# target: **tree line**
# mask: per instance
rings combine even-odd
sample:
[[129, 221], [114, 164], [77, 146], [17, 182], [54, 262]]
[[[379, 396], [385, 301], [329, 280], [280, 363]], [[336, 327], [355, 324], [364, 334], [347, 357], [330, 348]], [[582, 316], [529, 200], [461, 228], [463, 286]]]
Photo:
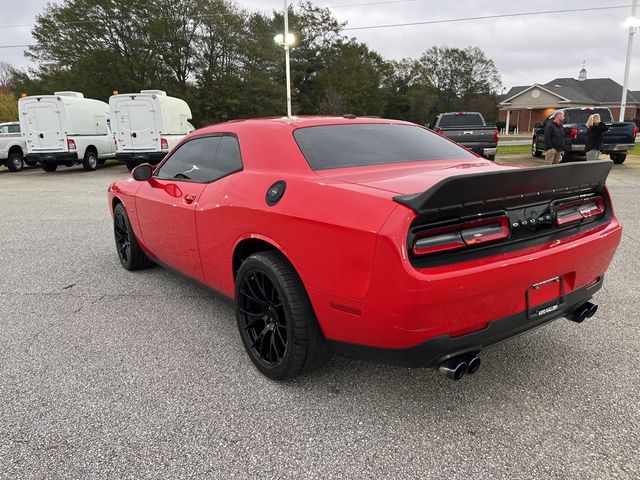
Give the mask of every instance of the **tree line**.
[[[60, 4], [49, 4], [37, 18], [32, 33], [35, 43], [25, 53], [37, 66], [26, 70], [11, 69], [5, 92], [10, 89], [16, 98], [20, 93], [42, 94], [60, 90], [81, 90], [87, 97], [107, 100], [114, 90], [124, 93], [150, 88], [166, 90], [168, 94], [185, 99], [193, 110], [194, 123], [198, 126], [230, 119], [284, 114], [285, 74], [283, 49], [272, 38], [283, 30], [283, 11], [274, 11], [269, 14], [248, 11], [227, 0], [66, 0]], [[494, 63], [477, 47], [458, 49], [444, 45], [427, 48], [418, 59], [387, 60], [364, 44], [344, 34], [345, 24], [336, 20], [328, 8], [321, 8], [303, 0], [289, 10], [290, 30], [297, 38], [291, 53], [293, 108], [295, 114], [345, 114], [383, 116], [428, 124], [439, 112], [455, 110], [481, 111], [489, 120], [496, 120], [496, 94], [500, 84], [500, 76]]]

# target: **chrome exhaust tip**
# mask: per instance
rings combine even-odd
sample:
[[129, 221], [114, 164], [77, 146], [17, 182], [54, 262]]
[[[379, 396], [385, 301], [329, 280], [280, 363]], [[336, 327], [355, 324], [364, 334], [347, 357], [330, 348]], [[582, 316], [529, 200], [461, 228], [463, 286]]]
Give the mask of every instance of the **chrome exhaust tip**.
[[474, 355], [474, 356], [469, 358], [467, 362], [467, 374], [474, 374], [479, 368], [481, 364], [481, 360], [478, 356]]
[[460, 380], [464, 376], [468, 369], [468, 365], [465, 361], [453, 359], [448, 361], [441, 364], [438, 368], [439, 373], [445, 377], [455, 381]]

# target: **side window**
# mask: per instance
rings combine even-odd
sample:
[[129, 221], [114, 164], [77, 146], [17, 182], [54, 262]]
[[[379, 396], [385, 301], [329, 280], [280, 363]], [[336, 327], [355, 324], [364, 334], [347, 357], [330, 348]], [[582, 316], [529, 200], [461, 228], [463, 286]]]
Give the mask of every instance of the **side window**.
[[167, 179], [188, 180], [200, 183], [205, 183], [210, 181], [212, 169], [214, 164], [214, 158], [222, 137], [218, 136], [197, 138], [188, 141], [183, 144], [175, 151], [171, 155], [156, 173], [156, 177], [160, 179]]
[[20, 133], [20, 126], [18, 125], [9, 125], [8, 128], [8, 132], [11, 133]]
[[214, 181], [235, 172], [242, 170], [243, 165], [242, 164], [239, 144], [237, 138], [233, 136], [222, 136], [221, 140], [215, 160], [210, 181]]
[[234, 136], [217, 135], [195, 138], [186, 142], [175, 151], [171, 155], [156, 173], [156, 178], [162, 179], [185, 180], [201, 183], [208, 183], [242, 169], [242, 165], [238, 141]]

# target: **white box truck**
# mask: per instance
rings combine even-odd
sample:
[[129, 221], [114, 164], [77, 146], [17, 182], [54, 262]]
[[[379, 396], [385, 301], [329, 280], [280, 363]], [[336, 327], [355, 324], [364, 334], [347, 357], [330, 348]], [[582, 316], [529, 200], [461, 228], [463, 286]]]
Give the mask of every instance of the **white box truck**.
[[97, 100], [84, 98], [82, 93], [67, 91], [62, 91], [49, 95], [31, 96], [20, 98], [18, 104], [21, 130], [26, 140], [27, 150], [26, 160], [39, 162], [45, 171], [55, 171], [59, 165], [72, 166], [81, 163], [86, 171], [95, 170], [98, 165], [115, 156], [115, 146], [108, 119], [109, 108], [107, 103]]
[[162, 160], [168, 151], [193, 129], [188, 120], [192, 118], [191, 110], [184, 100], [169, 96], [163, 90], [141, 90], [140, 93], [119, 94], [110, 97], [109, 104], [111, 123], [116, 142], [116, 159], [124, 161], [130, 170], [141, 163], [157, 164]]
[[0, 124], [0, 164], [4, 164], [10, 171], [15, 172], [22, 170], [24, 156], [26, 152], [26, 143], [20, 132], [20, 126], [18, 122], [5, 122]]

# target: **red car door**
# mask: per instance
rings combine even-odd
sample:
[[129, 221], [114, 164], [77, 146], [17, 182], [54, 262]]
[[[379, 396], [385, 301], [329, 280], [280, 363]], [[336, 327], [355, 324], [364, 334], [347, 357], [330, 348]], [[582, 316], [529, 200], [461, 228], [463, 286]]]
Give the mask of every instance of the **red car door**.
[[179, 146], [156, 170], [153, 177], [140, 187], [136, 195], [136, 208], [144, 245], [157, 260], [197, 280], [204, 282], [199, 253], [196, 226], [195, 214], [201, 194], [212, 178], [213, 159], [220, 144], [221, 136], [204, 136], [191, 139]]
[[136, 198], [136, 207], [144, 244], [150, 251], [153, 257], [187, 275], [197, 279], [202, 280], [195, 225], [195, 209], [200, 195], [205, 185], [200, 183], [178, 182], [152, 178], [149, 182], [145, 182], [138, 191]]

